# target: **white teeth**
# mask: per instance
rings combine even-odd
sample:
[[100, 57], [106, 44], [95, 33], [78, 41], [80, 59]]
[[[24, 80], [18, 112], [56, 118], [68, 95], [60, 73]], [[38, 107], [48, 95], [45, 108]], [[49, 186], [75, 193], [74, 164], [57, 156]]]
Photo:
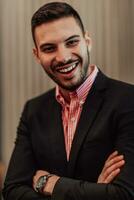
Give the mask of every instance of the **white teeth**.
[[69, 67], [64, 69], [60, 69], [59, 72], [65, 73], [70, 71], [76, 67], [76, 64], [74, 64]]

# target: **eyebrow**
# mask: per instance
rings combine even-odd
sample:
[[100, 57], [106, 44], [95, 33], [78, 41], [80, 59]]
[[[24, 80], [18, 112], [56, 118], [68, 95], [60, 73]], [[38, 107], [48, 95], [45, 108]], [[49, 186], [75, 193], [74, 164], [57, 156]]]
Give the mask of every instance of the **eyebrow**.
[[[40, 45], [40, 47], [41, 51], [44, 47], [50, 46], [55, 44], [52, 43], [44, 43]], [[80, 36], [78, 35], [75, 35], [71, 36], [64, 41], [66, 42], [72, 39], [76, 38], [80, 38]]]
[[80, 38], [80, 36], [78, 35], [75, 35], [71, 36], [64, 41], [67, 42], [69, 40], [76, 38]]

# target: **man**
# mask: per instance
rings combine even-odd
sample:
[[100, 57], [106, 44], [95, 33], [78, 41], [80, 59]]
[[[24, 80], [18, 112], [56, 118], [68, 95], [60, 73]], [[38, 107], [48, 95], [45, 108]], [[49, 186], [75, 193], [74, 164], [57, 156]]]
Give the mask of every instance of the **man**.
[[60, 2], [53, 2], [43, 6], [32, 16], [32, 33], [35, 45], [33, 51], [36, 58], [50, 78], [57, 84], [56, 88], [38, 97], [27, 102], [24, 109], [20, 122], [14, 151], [10, 163], [5, 182], [3, 193], [5, 199], [28, 200], [41, 200], [45, 199], [62, 200], [129, 200], [134, 199], [134, 132], [134, 86], [108, 78], [94, 65], [90, 64], [90, 54], [92, 43], [91, 39], [85, 30], [78, 14], [70, 5]]

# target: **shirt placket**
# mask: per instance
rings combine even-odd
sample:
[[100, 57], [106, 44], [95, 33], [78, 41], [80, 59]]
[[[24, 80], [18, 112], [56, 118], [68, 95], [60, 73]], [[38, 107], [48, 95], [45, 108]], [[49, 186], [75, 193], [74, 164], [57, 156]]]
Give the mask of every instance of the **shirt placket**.
[[70, 104], [69, 111], [68, 126], [68, 130], [67, 134], [68, 138], [68, 149], [67, 147], [68, 151], [67, 157], [69, 160], [69, 155], [71, 150], [72, 142], [74, 137], [76, 126], [77, 119], [78, 109], [78, 99], [75, 97], [73, 97]]

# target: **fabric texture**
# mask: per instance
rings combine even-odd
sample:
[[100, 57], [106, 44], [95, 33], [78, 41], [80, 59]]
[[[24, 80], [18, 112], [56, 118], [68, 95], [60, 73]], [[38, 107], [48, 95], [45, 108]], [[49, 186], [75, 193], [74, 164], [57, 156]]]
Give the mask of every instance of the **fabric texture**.
[[[99, 71], [95, 81], [91, 89], [83, 106], [83, 108], [72, 144], [69, 160], [67, 160], [64, 138], [64, 133], [62, 123], [61, 105], [55, 100], [55, 89], [52, 90], [42, 95], [27, 102], [23, 111], [18, 128], [17, 136], [14, 149], [6, 177], [3, 193], [5, 200], [44, 200], [48, 199], [59, 200], [134, 200], [134, 175], [133, 171], [134, 167], [134, 86], [108, 78], [103, 73]], [[118, 150], [119, 153], [124, 155], [125, 159], [125, 164], [121, 170], [120, 174], [109, 184], [96, 184], [97, 180], [107, 158], [114, 150]], [[56, 184], [51, 198], [41, 196], [32, 189], [32, 177], [38, 169], [46, 170], [61, 177]]]
[[71, 149], [72, 143], [77, 125], [81, 114], [82, 109], [88, 94], [89, 93], [94, 81], [96, 77], [98, 72], [98, 68], [96, 66], [92, 66], [93, 70], [92, 72], [87, 78], [84, 82], [76, 91], [72, 92], [70, 92], [70, 104], [67, 104], [69, 103], [65, 101], [65, 99], [61, 93], [59, 88], [57, 85], [56, 90], [56, 100], [61, 104], [62, 108], [62, 121], [64, 132], [65, 146], [66, 148], [67, 160], [69, 160], [70, 151]]

